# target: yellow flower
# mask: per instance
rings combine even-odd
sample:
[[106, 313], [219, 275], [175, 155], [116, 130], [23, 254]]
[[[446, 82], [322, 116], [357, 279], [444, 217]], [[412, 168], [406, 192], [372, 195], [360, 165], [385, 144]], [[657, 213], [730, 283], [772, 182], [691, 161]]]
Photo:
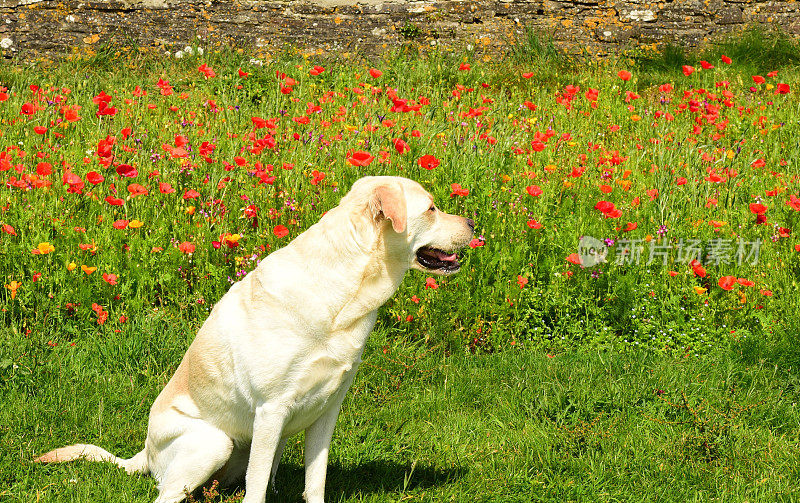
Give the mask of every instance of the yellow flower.
[[77, 264], [74, 262], [70, 262], [66, 267], [69, 272], [70, 270], [70, 272], [77, 268]]
[[189, 215], [193, 215], [195, 212], [195, 206], [190, 206], [185, 209], [185, 213]]
[[630, 120], [635, 122], [641, 120], [641, 117], [638, 115], [632, 115], [631, 117], [630, 115]]
[[97, 270], [97, 267], [90, 267], [85, 265], [81, 265], [81, 270], [88, 275], [90, 275]]
[[12, 300], [15, 298], [17, 290], [21, 285], [22, 284], [18, 281], [15, 280], [10, 282], [10, 284], [6, 284], [5, 287], [10, 290]]
[[224, 237], [224, 240], [226, 244], [233, 243], [237, 243], [241, 239], [241, 235], [237, 234], [229, 234]]
[[693, 288], [696, 294], [701, 295], [702, 295], [708, 291], [706, 290], [708, 289], [697, 286], [693, 286]]
[[135, 219], [129, 222], [128, 226], [135, 229], [139, 228], [143, 226], [143, 222]]
[[50, 253], [54, 251], [55, 251], [55, 249], [53, 245], [52, 245], [48, 242], [41, 242], [37, 247], [39, 254], [43, 254], [42, 255]]

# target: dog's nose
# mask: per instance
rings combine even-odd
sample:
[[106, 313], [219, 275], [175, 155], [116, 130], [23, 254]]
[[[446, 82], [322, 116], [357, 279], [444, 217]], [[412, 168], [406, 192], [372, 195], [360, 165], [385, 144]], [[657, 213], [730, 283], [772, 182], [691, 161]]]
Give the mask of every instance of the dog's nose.
[[475, 225], [476, 225], [474, 220], [470, 218], [467, 218], [466, 221], [467, 225], [471, 228], [470, 229], [474, 231]]

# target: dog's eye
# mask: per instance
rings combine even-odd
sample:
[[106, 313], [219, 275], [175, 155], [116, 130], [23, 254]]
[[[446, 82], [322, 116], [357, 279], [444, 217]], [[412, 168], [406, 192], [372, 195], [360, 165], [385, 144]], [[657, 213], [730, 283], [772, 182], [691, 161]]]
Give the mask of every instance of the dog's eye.
[[436, 206], [435, 205], [431, 205], [431, 206], [428, 211], [433, 212], [437, 211], [436, 210]]

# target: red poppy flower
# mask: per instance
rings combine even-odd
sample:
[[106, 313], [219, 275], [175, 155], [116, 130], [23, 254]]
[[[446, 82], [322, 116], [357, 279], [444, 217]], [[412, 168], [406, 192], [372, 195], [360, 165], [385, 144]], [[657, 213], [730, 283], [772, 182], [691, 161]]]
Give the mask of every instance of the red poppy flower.
[[438, 287], [439, 287], [434, 278], [430, 277], [429, 276], [426, 280], [425, 288], [428, 289], [428, 288], [433, 289], [438, 289]]
[[799, 198], [793, 194], [791, 195], [790, 196], [790, 200], [785, 203], [787, 205], [793, 210], [796, 211], [800, 211], [800, 198]]
[[755, 285], [755, 283], [745, 278], [738, 278], [737, 281], [740, 285], [747, 287], [750, 287]]
[[695, 259], [690, 262], [690, 266], [695, 276], [702, 278], [706, 277], [707, 273], [705, 269], [700, 262]]
[[722, 61], [726, 64], [730, 65], [732, 62], [731, 58], [725, 55], [722, 55], [721, 58]]
[[761, 84], [765, 83], [765, 79], [763, 76], [757, 75], [753, 75], [752, 78], [753, 82], [757, 84]]
[[160, 182], [159, 185], [159, 191], [164, 194], [174, 193], [175, 189], [168, 183], [164, 182]]
[[704, 61], [700, 61], [700, 64], [702, 68], [706, 70], [712, 69], [716, 68], [712, 64], [708, 62], [703, 60]]
[[689, 76], [696, 70], [691, 66], [687, 65], [683, 65], [682, 67], [682, 71], [685, 76]]
[[450, 197], [461, 196], [463, 197], [468, 195], [469, 194], [469, 190], [462, 187], [461, 186], [461, 185], [457, 183], [453, 183], [452, 185], [451, 183], [451, 187], [452, 193], [451, 191]]
[[102, 183], [105, 179], [102, 175], [94, 171], [91, 171], [86, 174], [86, 178], [91, 184], [96, 185]]
[[432, 170], [439, 166], [440, 162], [435, 156], [431, 155], [424, 155], [418, 160], [418, 164], [423, 168], [427, 170]]
[[47, 127], [43, 126], [35, 126], [34, 128], [34, 132], [37, 134], [42, 135], [47, 132]]
[[620, 70], [617, 75], [620, 79], [624, 81], [628, 81], [630, 80], [632, 76], [631, 72], [624, 70]]
[[189, 189], [187, 190], [186, 190], [183, 196], [184, 201], [185, 200], [194, 199], [200, 196], [201, 194], [197, 191], [194, 189]]
[[607, 213], [612, 211], [615, 209], [615, 205], [612, 203], [607, 201], [601, 200], [594, 206], [594, 210], [595, 208], [603, 213]]
[[734, 276], [722, 276], [718, 281], [718, 286], [724, 290], [728, 291], [732, 290], [736, 283], [738, 279]]
[[353, 166], [360, 167], [367, 167], [376, 158], [369, 153], [364, 151], [355, 151], [357, 152], [352, 152], [346, 160]]
[[112, 223], [112, 226], [116, 229], [120, 230], [125, 229], [128, 225], [129, 221], [124, 219], [120, 219]]
[[141, 185], [136, 183], [131, 183], [127, 188], [132, 197], [143, 195], [148, 195], [148, 191], [145, 187]]
[[37, 175], [42, 176], [46, 176], [52, 174], [52, 166], [50, 163], [44, 162], [39, 162], [36, 167], [36, 169]]
[[766, 212], [768, 208], [764, 205], [759, 203], [751, 203], [749, 206], [750, 211], [755, 214], [757, 215], [761, 215], [765, 213]]
[[203, 74], [206, 79], [212, 78], [216, 76], [216, 74], [213, 69], [206, 64], [204, 63], [199, 66], [198, 71]]
[[178, 245], [178, 249], [183, 253], [187, 254], [191, 254], [195, 251], [196, 247], [194, 244], [187, 241], [184, 241]]
[[542, 227], [541, 223], [535, 220], [532, 219], [527, 221], [527, 226], [532, 229], [538, 229]]
[[580, 265], [581, 264], [581, 260], [580, 256], [576, 253], [572, 253], [566, 257], [566, 261], [576, 265]]
[[126, 177], [135, 177], [139, 175], [137, 169], [130, 165], [126, 164], [121, 164], [117, 167], [116, 171], [119, 176]]
[[777, 84], [775, 93], [778, 94], [785, 95], [790, 93], [790, 87], [788, 84], [782, 83], [778, 83], [780, 84]]
[[104, 273], [102, 276], [103, 280], [107, 282], [108, 284], [113, 286], [117, 284], [118, 279], [116, 275], [114, 274], [110, 274]]
[[105, 199], [107, 203], [113, 206], [121, 206], [124, 204], [124, 200], [117, 198], [113, 196], [107, 196]]
[[276, 225], [273, 229], [273, 234], [278, 238], [282, 238], [289, 234], [289, 231], [287, 227], [283, 225]]
[[383, 75], [383, 72], [375, 68], [373, 68], [369, 70], [369, 72], [370, 76], [377, 79]]
[[312, 173], [312, 178], [310, 182], [313, 185], [317, 185], [323, 180], [327, 177], [326, 173], [318, 171], [319, 170], [313, 170]]
[[538, 197], [542, 195], [543, 193], [542, 189], [537, 185], [534, 185], [526, 187], [526, 190], [529, 195], [533, 197]]
[[411, 150], [409, 145], [402, 139], [396, 138], [392, 140], [394, 147], [398, 154], [403, 154]]
[[517, 283], [520, 289], [522, 289], [528, 284], [529, 280], [526, 278], [520, 275], [518, 275], [517, 279]]

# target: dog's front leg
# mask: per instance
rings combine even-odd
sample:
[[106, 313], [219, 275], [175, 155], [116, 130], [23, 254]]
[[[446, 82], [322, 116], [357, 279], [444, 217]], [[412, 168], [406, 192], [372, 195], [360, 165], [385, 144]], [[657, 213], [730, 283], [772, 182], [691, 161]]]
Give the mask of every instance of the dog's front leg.
[[274, 457], [281, 438], [282, 431], [288, 414], [286, 408], [281, 408], [266, 404], [256, 408], [253, 430], [253, 435], [245, 482], [246, 493], [242, 503], [264, 503]]
[[339, 399], [312, 424], [305, 431], [305, 450], [304, 454], [305, 470], [305, 486], [304, 497], [307, 503], [323, 503], [329, 449], [333, 432], [347, 387], [346, 386]]

